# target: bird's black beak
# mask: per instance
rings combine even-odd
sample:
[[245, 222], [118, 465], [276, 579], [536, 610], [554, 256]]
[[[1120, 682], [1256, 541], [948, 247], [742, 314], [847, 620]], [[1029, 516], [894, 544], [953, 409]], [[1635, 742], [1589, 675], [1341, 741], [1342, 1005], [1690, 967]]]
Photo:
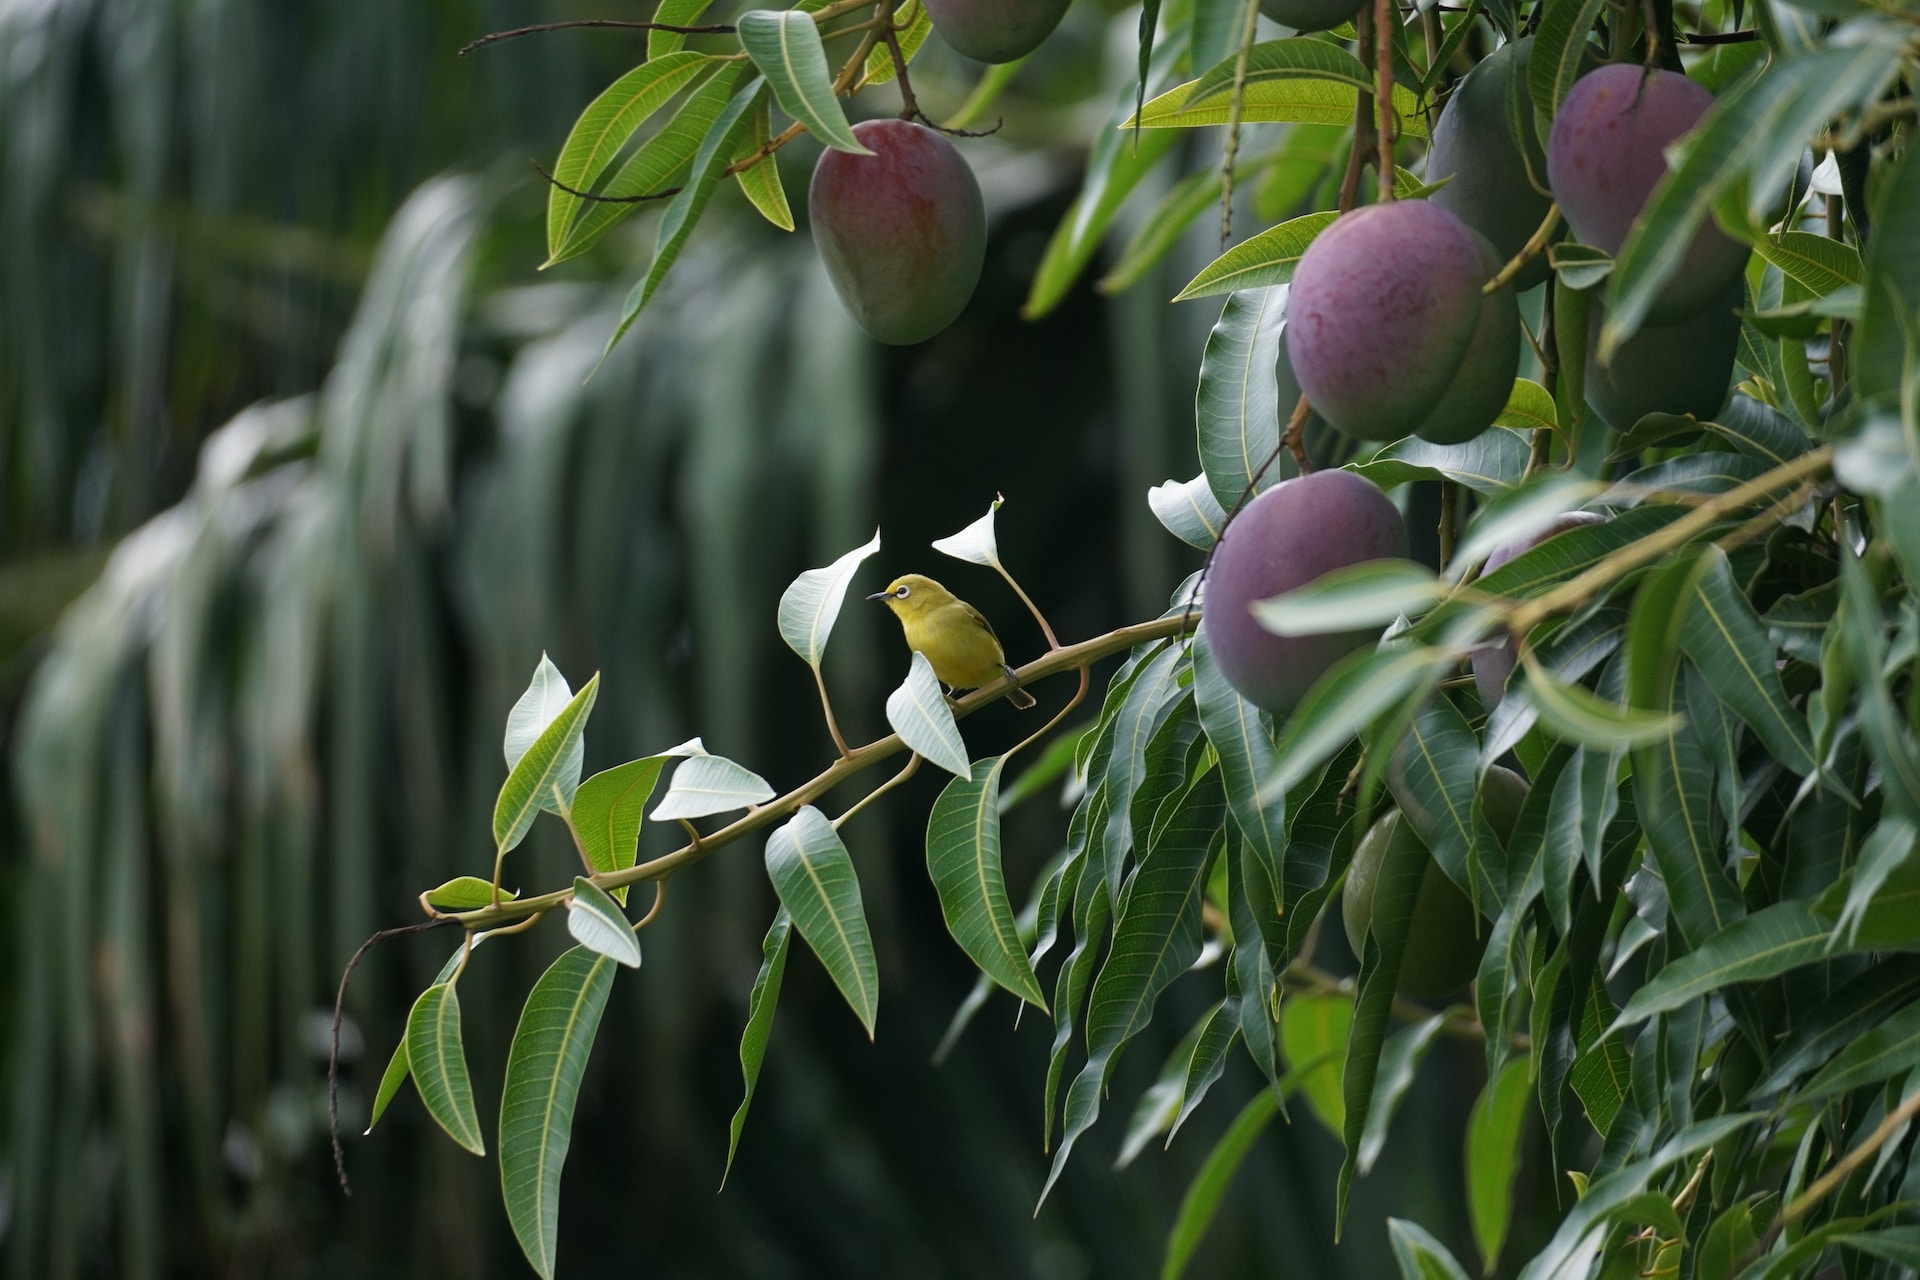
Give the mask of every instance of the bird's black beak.
[[869, 601], [884, 601], [890, 597], [891, 592], [883, 590], [869, 595], [865, 598]]

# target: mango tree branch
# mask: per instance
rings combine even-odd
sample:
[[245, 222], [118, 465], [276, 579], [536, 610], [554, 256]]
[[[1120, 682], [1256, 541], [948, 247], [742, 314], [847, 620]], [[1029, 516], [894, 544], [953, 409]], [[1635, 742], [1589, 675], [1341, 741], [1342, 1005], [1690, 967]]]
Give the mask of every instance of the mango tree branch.
[[1377, 156], [1376, 162], [1378, 200], [1384, 204], [1394, 199], [1394, 179], [1395, 175], [1394, 144], [1396, 129], [1392, 96], [1393, 81], [1392, 53], [1397, 32], [1397, 12], [1391, 0], [1374, 0], [1374, 33], [1376, 64]]
[[1687, 543], [1726, 515], [1827, 469], [1832, 460], [1832, 445], [1823, 445], [1705, 502], [1671, 524], [1614, 552], [1591, 568], [1546, 593], [1517, 605], [1507, 616], [1507, 625], [1514, 636], [1522, 636], [1543, 619], [1579, 606], [1597, 592], [1632, 571]]
[[[749, 834], [779, 821], [819, 798], [850, 777], [908, 748], [896, 733], [854, 749], [807, 782], [780, 797], [752, 809], [732, 823], [673, 852], [634, 867], [589, 877], [598, 887], [609, 890], [670, 876]], [[1103, 658], [1141, 644], [1184, 634], [1198, 619], [1198, 613], [1163, 618], [1126, 627], [1080, 643], [1054, 649], [1015, 672], [1013, 679], [1004, 679], [975, 690], [953, 703], [955, 717], [964, 717], [1004, 696], [1017, 682], [1023, 686], [1041, 678], [1070, 671], [1078, 671]], [[561, 907], [571, 897], [570, 888], [532, 897], [504, 900], [488, 907], [437, 917], [457, 921], [470, 931], [493, 928], [513, 920]]]
[[825, 684], [821, 664], [816, 661], [810, 665], [820, 697], [825, 720], [833, 741], [840, 755], [845, 758], [849, 753], [849, 748], [838, 725]]
[[1561, 213], [1556, 202], [1550, 205], [1547, 214], [1536, 231], [1515, 256], [1504, 265], [1496, 275], [1487, 281], [1482, 288], [1483, 294], [1489, 295], [1510, 283], [1527, 264], [1543, 250], [1559, 224]]

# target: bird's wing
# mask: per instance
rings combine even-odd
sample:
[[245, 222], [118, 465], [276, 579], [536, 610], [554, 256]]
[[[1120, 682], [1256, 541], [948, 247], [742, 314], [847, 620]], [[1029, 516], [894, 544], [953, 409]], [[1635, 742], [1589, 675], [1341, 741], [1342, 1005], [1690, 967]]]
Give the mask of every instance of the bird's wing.
[[1000, 643], [989, 621], [977, 608], [966, 602], [957, 600], [956, 602], [972, 620], [978, 623], [994, 641], [996, 647], [1000, 647]]

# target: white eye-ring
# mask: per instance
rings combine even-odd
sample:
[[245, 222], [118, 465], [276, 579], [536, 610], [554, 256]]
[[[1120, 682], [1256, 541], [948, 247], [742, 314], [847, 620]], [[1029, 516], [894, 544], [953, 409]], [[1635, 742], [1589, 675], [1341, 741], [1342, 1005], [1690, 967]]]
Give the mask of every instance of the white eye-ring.
[[908, 598], [910, 594], [910, 589], [907, 585], [902, 585], [893, 593], [897, 598], [904, 599]]

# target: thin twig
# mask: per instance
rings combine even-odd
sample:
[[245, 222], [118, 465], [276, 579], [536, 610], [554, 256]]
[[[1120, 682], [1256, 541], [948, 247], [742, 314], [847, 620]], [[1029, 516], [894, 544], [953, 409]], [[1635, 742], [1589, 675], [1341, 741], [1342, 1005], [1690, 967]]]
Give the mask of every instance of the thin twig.
[[1392, 54], [1396, 24], [1389, 17], [1393, 12], [1391, 0], [1374, 0], [1374, 39], [1376, 66], [1377, 156], [1377, 199], [1384, 204], [1394, 199], [1394, 113], [1392, 97], [1393, 80]]
[[894, 10], [889, 0], [883, 0], [883, 12], [879, 15], [884, 22], [879, 34], [888, 48], [902, 100], [902, 104], [899, 119], [912, 120], [921, 114], [917, 101], [910, 84], [907, 59], [902, 49], [892, 19]]
[[1517, 254], [1481, 287], [1483, 295], [1490, 295], [1510, 283], [1531, 260], [1544, 250], [1560, 222], [1561, 214], [1557, 203], [1550, 206], [1547, 214], [1535, 232]]
[[1916, 1093], [1885, 1117], [1881, 1123], [1861, 1144], [1854, 1148], [1782, 1210], [1759, 1240], [1749, 1248], [1736, 1265], [1735, 1272], [1741, 1271], [1768, 1252], [1785, 1227], [1805, 1216], [1849, 1175], [1897, 1134], [1906, 1123], [1920, 1113], [1920, 1091]]
[[616, 204], [636, 204], [671, 198], [682, 191], [683, 187], [674, 187], [655, 193], [620, 197], [600, 195], [574, 188], [562, 182], [536, 160], [529, 160], [530, 165], [551, 185], [579, 199], [595, 203]]
[[440, 917], [426, 921], [376, 932], [358, 947], [345, 966], [337, 990], [332, 1022], [328, 1074], [328, 1093], [330, 1137], [337, 1180], [344, 1194], [350, 1197], [352, 1193], [344, 1162], [344, 1152], [339, 1138], [338, 1119], [338, 1083], [339, 1045], [345, 997], [357, 967], [367, 952], [377, 944], [399, 937], [425, 932], [455, 922], [452, 917]]
[[[736, 841], [787, 816], [824, 795], [848, 777], [908, 748], [896, 733], [857, 748], [796, 789], [751, 810], [727, 826], [701, 837], [699, 841], [637, 866], [589, 877], [598, 887], [608, 890], [670, 876]], [[1192, 619], [1175, 615], [1125, 627], [1079, 643], [1055, 649], [1014, 672], [1014, 677], [997, 681], [968, 693], [953, 704], [955, 716], [964, 717], [998, 700], [1017, 684], [1025, 686], [1052, 675], [1079, 670], [1106, 657], [1141, 644], [1184, 635]], [[571, 888], [509, 901], [450, 916], [471, 930], [488, 929], [500, 923], [560, 907], [571, 897]]]
[[632, 926], [632, 931], [636, 933], [649, 925], [659, 916], [664, 904], [669, 878], [664, 877], [655, 881], [655, 898], [649, 910], [637, 921]]
[[[1368, 162], [1375, 143], [1372, 93], [1360, 90], [1356, 98], [1354, 134], [1345, 173], [1339, 190], [1338, 211], [1343, 214], [1353, 209], [1357, 203], [1360, 174]], [[1355, 19], [1363, 64], [1371, 55], [1372, 12], [1370, 7], [1363, 5]], [[1390, 184], [1390, 176], [1385, 180]]]
[[823, 671], [819, 662], [810, 664], [819, 694], [826, 723], [837, 750], [843, 758], [850, 754], [847, 744], [838, 725], [824, 681]]
[[1722, 45], [1757, 41], [1761, 37], [1757, 30], [1749, 29], [1725, 33], [1707, 33], [1693, 32], [1681, 33], [1680, 39], [1688, 44], [1707, 45]]
[[906, 765], [888, 780], [862, 798], [832, 821], [831, 825], [837, 831], [873, 801], [906, 781], [916, 773], [922, 758], [917, 752], [911, 755]]
[[1830, 444], [1819, 447], [1707, 501], [1661, 529], [1622, 548], [1579, 575], [1548, 592], [1519, 604], [1507, 617], [1509, 629], [1516, 637], [1524, 634], [1540, 621], [1586, 601], [1593, 593], [1632, 571], [1687, 543], [1725, 515], [1774, 492], [1825, 470], [1831, 463], [1833, 449]]
[[1246, 15], [1236, 56], [1235, 73], [1230, 103], [1223, 157], [1220, 247], [1224, 251], [1231, 237], [1232, 208], [1235, 180], [1235, 164], [1238, 153], [1251, 51], [1255, 42], [1259, 10], [1257, 0], [1247, 0]]
[[1028, 609], [1041, 629], [1051, 651], [1057, 651], [1061, 647], [1049, 623], [1038, 607], [996, 557], [994, 566]]
[[522, 37], [575, 28], [605, 28], [671, 32], [684, 35], [705, 34], [735, 34], [738, 28], [727, 24], [688, 26], [642, 21], [603, 19], [582, 19], [539, 24], [487, 34], [461, 47], [456, 56], [464, 57], [484, 47]]

